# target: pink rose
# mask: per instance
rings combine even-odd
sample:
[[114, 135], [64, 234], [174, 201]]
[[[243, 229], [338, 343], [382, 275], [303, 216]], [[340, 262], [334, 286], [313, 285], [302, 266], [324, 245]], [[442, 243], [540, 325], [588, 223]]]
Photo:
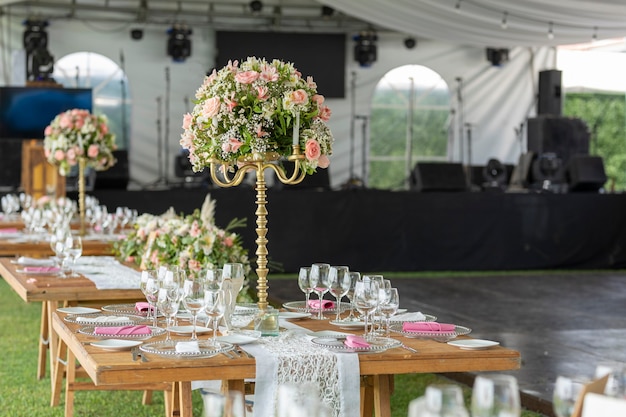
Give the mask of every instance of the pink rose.
[[321, 155], [321, 149], [319, 144], [317, 140], [313, 139], [310, 139], [306, 141], [305, 146], [305, 154], [306, 158], [310, 161], [315, 161], [319, 159]]
[[243, 143], [238, 140], [235, 138], [230, 138], [228, 141], [222, 144], [222, 149], [224, 152], [228, 152], [232, 153], [236, 152], [240, 148]]
[[65, 154], [62, 150], [58, 149], [57, 149], [54, 154], [54, 159], [57, 161], [61, 161], [65, 159]]
[[316, 102], [319, 105], [317, 106], [321, 106], [324, 103], [325, 99], [323, 95], [318, 94], [314, 94], [312, 98], [312, 101]]
[[72, 120], [70, 115], [68, 114], [63, 114], [60, 118], [59, 122], [59, 126], [62, 128], [68, 128], [72, 126]]
[[306, 91], [302, 89], [298, 89], [290, 93], [290, 98], [292, 102], [296, 105], [304, 104], [308, 103], [308, 95]]
[[99, 127], [100, 127], [100, 132], [104, 135], [106, 135], [109, 131], [108, 125], [104, 123], [101, 123]]
[[258, 72], [250, 70], [251, 71], [246, 71], [240, 72], [235, 75], [235, 80], [240, 83], [243, 84], [250, 84], [257, 80], [258, 79], [260, 74]]
[[326, 168], [328, 167], [330, 163], [329, 158], [325, 155], [321, 155], [319, 159], [318, 160], [318, 166], [321, 168]]
[[188, 268], [192, 271], [199, 271], [201, 268], [201, 264], [199, 261], [192, 259], [191, 258], [188, 262]]
[[90, 145], [87, 152], [87, 156], [92, 159], [97, 157], [99, 153], [99, 149], [98, 145], [94, 144]]
[[182, 128], [185, 130], [189, 129], [190, 125], [191, 127], [192, 119], [192, 115], [189, 113], [187, 113], [184, 115]]
[[85, 124], [84, 119], [77, 119], [74, 124], [76, 129], [81, 129], [84, 125]]
[[214, 98], [207, 99], [204, 103], [202, 109], [202, 114], [208, 118], [212, 118], [218, 114], [220, 106], [220, 99], [217, 97], [212, 97]]
[[51, 135], [53, 130], [51, 126], [49, 125], [45, 128], [44, 133], [45, 136], [49, 136]]
[[327, 121], [330, 119], [331, 114], [331, 110], [326, 106], [320, 106], [319, 109], [317, 117], [326, 122]]

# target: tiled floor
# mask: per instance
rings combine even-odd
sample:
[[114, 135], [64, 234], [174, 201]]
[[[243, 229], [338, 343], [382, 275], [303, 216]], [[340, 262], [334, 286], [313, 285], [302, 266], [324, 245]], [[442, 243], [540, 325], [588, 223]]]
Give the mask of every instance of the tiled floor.
[[[537, 410], [547, 415], [552, 413], [550, 404], [554, 381], [559, 374], [593, 376], [596, 365], [602, 362], [626, 362], [626, 271], [551, 272], [545, 275], [530, 271], [526, 273], [479, 276], [457, 276], [449, 278], [392, 278], [392, 284], [400, 289], [402, 308], [436, 315], [439, 321], [456, 323], [473, 328], [472, 336], [498, 341], [503, 345], [520, 351], [522, 356], [522, 369], [511, 373], [517, 377], [526, 407]], [[272, 285], [270, 276], [269, 298], [285, 302], [302, 298], [295, 277], [292, 283], [281, 281], [280, 285]], [[471, 382], [472, 375], [453, 375], [453, 377]]]

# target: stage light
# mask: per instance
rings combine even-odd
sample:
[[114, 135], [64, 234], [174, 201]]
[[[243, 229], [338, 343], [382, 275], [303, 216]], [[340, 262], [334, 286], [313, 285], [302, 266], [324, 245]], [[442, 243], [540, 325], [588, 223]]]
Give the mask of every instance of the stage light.
[[501, 66], [509, 60], [509, 50], [505, 49], [487, 48], [486, 52], [487, 60], [494, 66]]
[[413, 49], [416, 45], [417, 43], [414, 37], [408, 37], [403, 40], [404, 44], [407, 49]]
[[332, 17], [335, 11], [332, 7], [326, 6], [322, 6], [321, 13], [322, 17], [323, 17], [327, 18]]
[[261, 11], [263, 7], [263, 3], [259, 0], [254, 0], [249, 3], [250, 10], [254, 13], [256, 13], [261, 12]]
[[132, 39], [135, 40], [141, 40], [143, 37], [143, 31], [144, 30], [135, 28], [136, 29], [131, 29], [130, 34]]
[[23, 45], [27, 52], [27, 53], [31, 53], [40, 47], [47, 48], [48, 40], [48, 36], [45, 29], [48, 25], [47, 21], [29, 19], [23, 22], [23, 24], [26, 28], [23, 34]]
[[172, 57], [175, 62], [184, 62], [191, 54], [192, 45], [189, 37], [192, 33], [192, 30], [185, 25], [179, 25], [177, 24], [168, 30], [169, 37], [167, 45], [167, 54]]
[[370, 67], [377, 59], [377, 44], [376, 46], [377, 37], [376, 33], [372, 31], [364, 31], [352, 38], [357, 42], [354, 48], [354, 59], [359, 62], [361, 67]]

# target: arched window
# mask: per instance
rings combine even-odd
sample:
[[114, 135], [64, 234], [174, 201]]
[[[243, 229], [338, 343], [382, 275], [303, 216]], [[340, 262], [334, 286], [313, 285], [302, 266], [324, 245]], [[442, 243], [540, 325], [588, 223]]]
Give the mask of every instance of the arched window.
[[127, 78], [124, 72], [114, 61], [100, 54], [89, 52], [78, 52], [64, 56], [55, 63], [53, 77], [56, 82], [68, 88], [92, 88], [93, 94], [93, 112], [106, 115], [109, 120], [109, 128], [115, 133], [118, 149], [128, 149], [128, 143], [130, 112], [130, 104], [128, 90]]
[[399, 190], [409, 188], [409, 174], [418, 160], [447, 160], [447, 155], [450, 103], [450, 94], [447, 84], [438, 74], [428, 68], [418, 65], [407, 65], [390, 70], [378, 83], [372, 101], [369, 156], [368, 185], [371, 188]]

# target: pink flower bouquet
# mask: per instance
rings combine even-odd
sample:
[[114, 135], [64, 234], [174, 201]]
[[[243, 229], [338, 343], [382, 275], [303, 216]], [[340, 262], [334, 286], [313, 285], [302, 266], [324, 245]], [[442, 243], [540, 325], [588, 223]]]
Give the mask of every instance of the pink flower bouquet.
[[107, 118], [103, 115], [92, 115], [88, 110], [80, 109], [72, 109], [59, 114], [52, 121], [44, 130], [44, 150], [46, 158], [51, 164], [59, 166], [60, 175], [67, 175], [72, 167], [77, 165], [79, 158], [85, 158], [87, 166], [99, 171], [105, 170], [113, 166], [116, 162], [112, 152], [116, 149], [115, 140], [115, 135], [109, 131]]
[[332, 114], [324, 102], [324, 97], [317, 93], [317, 87], [311, 76], [304, 78], [291, 64], [276, 60], [269, 62], [264, 59], [250, 57], [240, 64], [235, 61], [207, 76], [196, 94], [197, 103], [191, 113], [184, 115], [180, 145], [189, 151], [189, 158], [195, 172], [200, 170], [216, 160], [233, 167], [240, 161], [253, 154], [274, 153], [284, 157], [292, 155], [292, 144], [298, 143], [305, 156], [304, 169], [311, 175], [318, 167], [325, 168], [329, 165], [328, 156], [332, 154], [333, 136], [326, 124]]

